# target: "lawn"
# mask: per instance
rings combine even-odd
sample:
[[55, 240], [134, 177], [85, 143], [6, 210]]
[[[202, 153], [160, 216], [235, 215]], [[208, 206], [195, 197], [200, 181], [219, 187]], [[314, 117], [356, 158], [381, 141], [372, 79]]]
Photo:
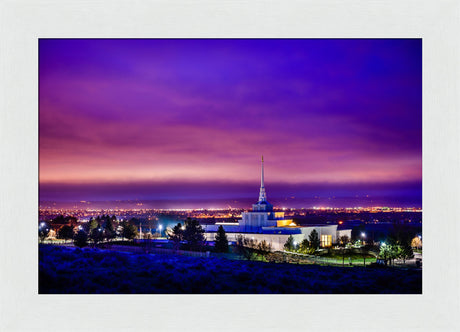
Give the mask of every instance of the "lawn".
[[346, 293], [369, 294], [389, 293], [396, 294], [420, 294], [422, 289], [422, 272], [418, 270], [393, 269], [389, 268], [338, 267], [236, 260], [214, 257], [188, 257], [176, 255], [135, 254], [95, 249], [80, 249], [46, 245], [41, 245], [39, 249], [39, 290], [40, 294], [51, 293], [63, 294], [88, 293], [129, 293], [162, 294], [180, 293], [255, 294], [280, 293], [286, 294], [307, 293]]

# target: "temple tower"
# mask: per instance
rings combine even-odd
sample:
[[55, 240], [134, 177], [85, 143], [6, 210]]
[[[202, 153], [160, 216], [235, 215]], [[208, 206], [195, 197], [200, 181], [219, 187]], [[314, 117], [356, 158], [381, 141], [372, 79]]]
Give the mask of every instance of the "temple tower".
[[267, 202], [267, 199], [265, 190], [264, 185], [264, 163], [263, 156], [262, 154], [261, 167], [261, 184], [258, 203], [260, 204], [261, 203]]
[[255, 204], [253, 204], [253, 208], [252, 211], [255, 212], [272, 212], [273, 210], [273, 206], [269, 203], [268, 203], [265, 189], [264, 184], [264, 162], [263, 157], [262, 155], [261, 168], [261, 185], [260, 189], [258, 202]]

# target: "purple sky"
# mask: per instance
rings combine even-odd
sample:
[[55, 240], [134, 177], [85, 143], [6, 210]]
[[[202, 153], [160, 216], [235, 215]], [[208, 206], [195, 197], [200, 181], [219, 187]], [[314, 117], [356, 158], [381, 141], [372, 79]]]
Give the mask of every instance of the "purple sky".
[[421, 206], [422, 156], [422, 43], [420, 39], [376, 40], [45, 40], [39, 42], [40, 115], [40, 200], [176, 199], [203, 198], [232, 198], [258, 196], [260, 155], [265, 157], [267, 198], [280, 198], [287, 194], [298, 197], [371, 195], [375, 196], [408, 197]]

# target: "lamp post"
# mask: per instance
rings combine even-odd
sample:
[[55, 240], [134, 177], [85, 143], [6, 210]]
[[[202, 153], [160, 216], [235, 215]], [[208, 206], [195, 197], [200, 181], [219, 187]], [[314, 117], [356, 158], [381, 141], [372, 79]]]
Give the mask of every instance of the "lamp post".
[[361, 249], [362, 247], [363, 260], [364, 268], [365, 266], [365, 258], [364, 245], [365, 233], [363, 233], [365, 232], [361, 233], [362, 241], [362, 245]]
[[161, 238], [162, 229], [162, 226], [160, 223], [159, 228], [159, 232]]

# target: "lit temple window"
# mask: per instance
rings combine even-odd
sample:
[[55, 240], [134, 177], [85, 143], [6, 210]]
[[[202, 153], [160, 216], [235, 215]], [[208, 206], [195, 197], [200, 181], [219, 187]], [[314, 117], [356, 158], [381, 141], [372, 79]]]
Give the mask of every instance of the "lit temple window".
[[332, 235], [321, 235], [321, 246], [324, 247], [330, 247], [332, 244]]

